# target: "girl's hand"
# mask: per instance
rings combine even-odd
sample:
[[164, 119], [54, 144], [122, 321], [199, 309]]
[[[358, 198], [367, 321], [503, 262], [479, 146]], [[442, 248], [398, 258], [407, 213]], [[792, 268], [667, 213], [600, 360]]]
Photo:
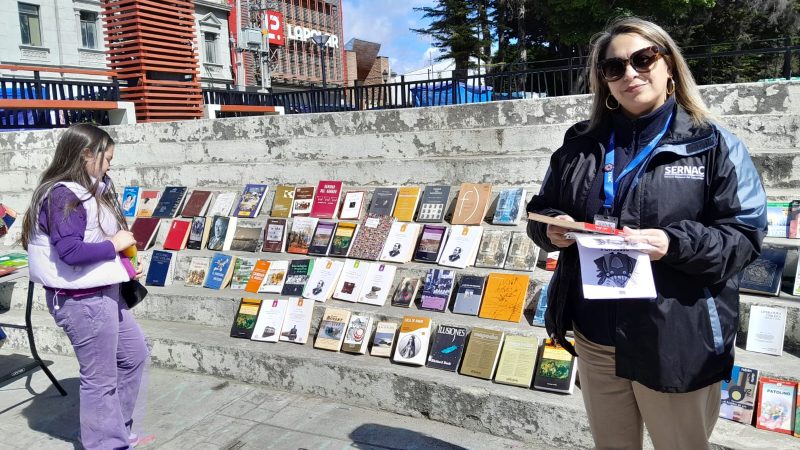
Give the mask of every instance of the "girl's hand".
[[116, 252], [120, 252], [126, 249], [131, 246], [136, 244], [136, 241], [134, 237], [132, 232], [124, 230], [120, 230], [110, 239], [113, 244]]
[[623, 229], [626, 242], [633, 243], [646, 243], [654, 248], [642, 251], [649, 255], [650, 261], [657, 261], [667, 254], [669, 243], [669, 239], [666, 233], [660, 229], [644, 229], [638, 230], [632, 229], [626, 226]]
[[139, 261], [137, 264], [136, 270], [136, 274], [134, 278], [132, 279], [136, 280], [140, 279], [143, 275], [143, 271], [144, 269], [143, 264]]
[[[575, 243], [575, 239], [567, 239], [563, 236], [571, 230], [548, 224], [546, 234], [551, 243], [555, 246], [561, 248], [565, 248]], [[554, 218], [574, 222], [575, 220], [571, 217], [567, 215], [559, 215]]]

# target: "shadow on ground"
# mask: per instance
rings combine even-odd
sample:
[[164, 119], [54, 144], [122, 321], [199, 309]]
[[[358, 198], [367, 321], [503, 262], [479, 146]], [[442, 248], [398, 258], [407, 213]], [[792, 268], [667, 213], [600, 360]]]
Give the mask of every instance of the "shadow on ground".
[[68, 395], [64, 398], [51, 383], [44, 392], [35, 392], [30, 386], [30, 377], [42, 377], [49, 382], [42, 370], [36, 370], [26, 375], [26, 387], [31, 395], [31, 398], [19, 403], [26, 403], [21, 412], [22, 416], [26, 418], [29, 428], [36, 431], [60, 440], [67, 441], [72, 444], [75, 449], [83, 449], [79, 442], [80, 429], [79, 412], [79, 381], [77, 377], [59, 380], [60, 384], [66, 391]]
[[368, 449], [384, 448], [414, 450], [468, 450], [464, 447], [457, 445], [417, 432], [406, 429], [377, 424], [367, 423], [360, 426], [351, 432], [349, 436], [353, 443], [353, 448]]

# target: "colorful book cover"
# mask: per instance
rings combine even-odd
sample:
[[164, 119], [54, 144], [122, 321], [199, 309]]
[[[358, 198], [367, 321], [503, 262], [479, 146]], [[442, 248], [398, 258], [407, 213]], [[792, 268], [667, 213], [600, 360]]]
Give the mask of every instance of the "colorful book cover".
[[28, 257], [27, 253], [17, 252], [11, 252], [13, 253], [3, 254], [0, 258], [0, 267], [13, 268], [22, 268], [28, 266]]
[[123, 217], [136, 217], [136, 215], [139, 197], [139, 192], [140, 188], [137, 186], [126, 186], [123, 191], [121, 207], [123, 212]]
[[256, 323], [262, 301], [261, 299], [247, 298], [242, 298], [232, 326], [230, 336], [236, 338], [251, 339]]
[[727, 381], [723, 380], [721, 387], [721, 401], [719, 417], [750, 425], [754, 416], [756, 395], [758, 386], [759, 375], [759, 371], [754, 369], [734, 365], [731, 375], [731, 380]]
[[230, 280], [230, 278], [235, 261], [235, 257], [221, 253], [215, 253], [212, 258], [208, 274], [204, 283], [204, 287], [215, 289], [221, 289], [225, 288]]
[[292, 217], [303, 216], [309, 216], [312, 208], [315, 190], [313, 186], [311, 187], [297, 187], [295, 190], [291, 213]]
[[[210, 219], [202, 216], [192, 217], [191, 227], [186, 245], [187, 249], [199, 250], [203, 248], [203, 243], [204, 239], [207, 239], [210, 233], [211, 221]], [[206, 226], [210, 227], [207, 231]]]
[[145, 284], [149, 286], [166, 286], [171, 284], [174, 265], [173, 252], [153, 250], [150, 262], [145, 280]]
[[434, 263], [438, 260], [439, 254], [444, 242], [448, 230], [446, 226], [429, 225], [425, 224], [421, 232], [421, 237], [417, 246], [414, 257], [414, 261]]
[[333, 235], [337, 225], [335, 222], [324, 222], [320, 221], [317, 225], [308, 249], [308, 254], [323, 256], [328, 254], [328, 250], [330, 246]]
[[170, 223], [170, 228], [164, 241], [163, 248], [166, 250], [181, 250], [185, 248], [190, 232], [191, 222], [185, 220], [175, 219]]
[[459, 367], [465, 347], [468, 332], [466, 328], [447, 325], [439, 325], [432, 341], [430, 354], [427, 360], [426, 367], [455, 372]]
[[756, 421], [756, 427], [762, 429], [773, 431], [786, 434], [792, 434], [792, 421], [794, 417], [794, 403], [796, 398], [797, 388], [797, 382], [766, 377], [762, 377], [760, 381]]
[[789, 211], [791, 206], [791, 202], [767, 202], [767, 221], [768, 227], [767, 236], [774, 237], [785, 238], [789, 237]]
[[393, 214], [397, 221], [404, 222], [409, 222], [413, 221], [417, 206], [420, 194], [420, 188], [417, 186], [409, 186], [399, 188]]
[[165, 218], [174, 218], [182, 205], [188, 189], [184, 186], [167, 186], [164, 190], [152, 215], [152, 217]]
[[138, 204], [138, 208], [137, 217], [152, 217], [157, 204], [161, 195], [161, 191], [155, 190], [140, 190], [140, 196]]
[[379, 257], [392, 226], [394, 218], [387, 215], [374, 215], [370, 213], [365, 220], [358, 233], [353, 239], [348, 256], [352, 258], [370, 260], [377, 260]]
[[493, 224], [498, 225], [516, 225], [519, 221], [520, 216], [523, 210], [522, 206], [526, 195], [526, 191], [523, 187], [503, 189], [499, 194], [493, 220]]
[[417, 222], [426, 223], [438, 223], [443, 220], [446, 210], [446, 206], [449, 199], [450, 190], [450, 186], [444, 185], [426, 186], [421, 197], [419, 211], [417, 217]]
[[430, 341], [432, 324], [431, 319], [426, 317], [404, 316], [400, 329], [397, 345], [393, 357], [394, 362], [421, 366], [425, 364], [427, 354]]
[[304, 217], [298, 217], [293, 220], [292, 225], [289, 231], [287, 241], [287, 252], [299, 254], [307, 254], [318, 222], [318, 218]]
[[0, 237], [4, 236], [15, 221], [17, 216], [17, 212], [7, 206], [0, 203]]
[[317, 337], [314, 343], [314, 348], [329, 350], [337, 352], [340, 351], [346, 328], [349, 322], [350, 314], [349, 310], [334, 308], [326, 308], [319, 326]]
[[272, 207], [270, 214], [272, 217], [279, 218], [286, 218], [290, 217], [295, 191], [295, 187], [288, 185], [278, 185], [275, 189], [275, 194]]
[[335, 217], [337, 212], [340, 198], [342, 191], [342, 181], [336, 180], [323, 180], [318, 183], [316, 196], [311, 209], [310, 216], [322, 219], [331, 219]]
[[488, 277], [483, 300], [478, 317], [514, 322], [519, 322], [521, 318], [528, 289], [530, 277], [525, 275], [502, 273], [490, 273]]
[[418, 278], [410, 277], [406, 277], [402, 279], [397, 288], [391, 302], [392, 306], [403, 307], [410, 307], [411, 303], [414, 302], [417, 293], [421, 284], [421, 280]]
[[787, 218], [788, 224], [788, 237], [794, 239], [800, 238], [800, 200], [794, 200], [790, 201], [789, 214]]
[[358, 225], [354, 223], [346, 222], [339, 222], [333, 236], [328, 254], [332, 256], [339, 256], [343, 257], [348, 255], [351, 243], [356, 233]]
[[[535, 389], [571, 394], [574, 389], [574, 383], [576, 374], [575, 359], [567, 350], [562, 347], [557, 345], [553, 340], [547, 338], [540, 348], [538, 359], [538, 366], [535, 372], [533, 385]], [[574, 343], [574, 340], [568, 338], [569, 343]]]
[[258, 293], [260, 287], [270, 267], [271, 263], [270, 261], [264, 260], [259, 259], [255, 264], [245, 287], [245, 291], [252, 293]]
[[545, 314], [547, 309], [548, 299], [548, 290], [549, 284], [545, 282], [542, 286], [540, 290], [535, 311], [532, 320], [532, 325], [541, 327], [545, 327]]
[[286, 219], [278, 218], [270, 218], [267, 222], [264, 231], [264, 242], [262, 247], [262, 251], [267, 252], [279, 253], [283, 251], [284, 244], [285, 240], [287, 223]]
[[212, 258], [204, 257], [193, 257], [191, 260], [190, 265], [185, 278], [185, 285], [193, 287], [201, 287], [205, 281], [210, 264]]
[[258, 214], [268, 191], [268, 186], [261, 184], [246, 184], [233, 215], [242, 218], [255, 218]]
[[447, 308], [454, 285], [455, 281], [455, 271], [442, 269], [429, 269], [426, 275], [419, 308], [429, 310], [438, 311], [442, 312]]
[[370, 316], [358, 314], [352, 314], [345, 333], [344, 342], [343, 340], [341, 351], [351, 353], [366, 354], [367, 346], [371, 332], [373, 319]]
[[270, 293], [279, 294], [282, 292], [287, 276], [289, 265], [289, 261], [282, 260], [284, 261], [271, 261], [263, 280], [258, 289], [258, 293]]
[[234, 290], [245, 290], [256, 263], [257, 259], [255, 258], [240, 258], [242, 257], [236, 259], [233, 272], [230, 288]]
[[397, 324], [392, 322], [379, 322], [376, 326], [374, 337], [373, 335], [371, 354], [373, 356], [385, 357], [390, 358], [395, 338], [397, 328]]
[[289, 296], [301, 296], [306, 283], [307, 282], [311, 272], [313, 270], [314, 260], [306, 259], [301, 260], [294, 260], [290, 262], [286, 274], [286, 278], [280, 295]]

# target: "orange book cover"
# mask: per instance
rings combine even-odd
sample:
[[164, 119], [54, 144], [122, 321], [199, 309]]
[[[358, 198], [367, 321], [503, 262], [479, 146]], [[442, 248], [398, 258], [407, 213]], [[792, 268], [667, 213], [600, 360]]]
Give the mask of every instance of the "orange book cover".
[[525, 301], [527, 294], [529, 283], [529, 275], [498, 273], [493, 272], [488, 275], [485, 292], [478, 317], [514, 322], [519, 322], [522, 316]]
[[246, 292], [257, 293], [260, 286], [270, 266], [270, 262], [265, 260], [258, 260], [255, 265], [253, 269], [245, 289]]
[[459, 192], [451, 224], [468, 225], [479, 225], [486, 214], [491, 196], [491, 184], [486, 184], [462, 183]]
[[394, 209], [393, 215], [398, 221], [405, 222], [409, 222], [413, 221], [414, 216], [417, 206], [420, 194], [420, 188], [417, 186], [412, 186], [410, 187], [402, 187], [398, 189], [398, 194]]
[[174, 219], [171, 224], [163, 246], [164, 250], [181, 250], [185, 248], [188, 238], [191, 225], [190, 221]]

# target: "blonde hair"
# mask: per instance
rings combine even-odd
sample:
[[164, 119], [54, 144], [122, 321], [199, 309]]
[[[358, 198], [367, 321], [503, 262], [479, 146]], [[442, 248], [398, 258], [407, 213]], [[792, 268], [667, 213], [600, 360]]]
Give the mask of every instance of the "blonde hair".
[[700, 126], [708, 123], [711, 119], [711, 114], [700, 96], [697, 85], [679, 48], [667, 32], [654, 23], [635, 17], [627, 17], [614, 20], [604, 31], [597, 34], [592, 38], [592, 50], [589, 58], [590, 90], [594, 94], [593, 98], [589, 125], [586, 131], [594, 129], [608, 118], [611, 112], [606, 106], [607, 97], [611, 94], [607, 83], [598, 68], [598, 62], [605, 58], [606, 51], [613, 38], [621, 34], [635, 34], [666, 50], [666, 55], [662, 58], [671, 70], [675, 88], [674, 95], [678, 104], [687, 111], [695, 125]]

